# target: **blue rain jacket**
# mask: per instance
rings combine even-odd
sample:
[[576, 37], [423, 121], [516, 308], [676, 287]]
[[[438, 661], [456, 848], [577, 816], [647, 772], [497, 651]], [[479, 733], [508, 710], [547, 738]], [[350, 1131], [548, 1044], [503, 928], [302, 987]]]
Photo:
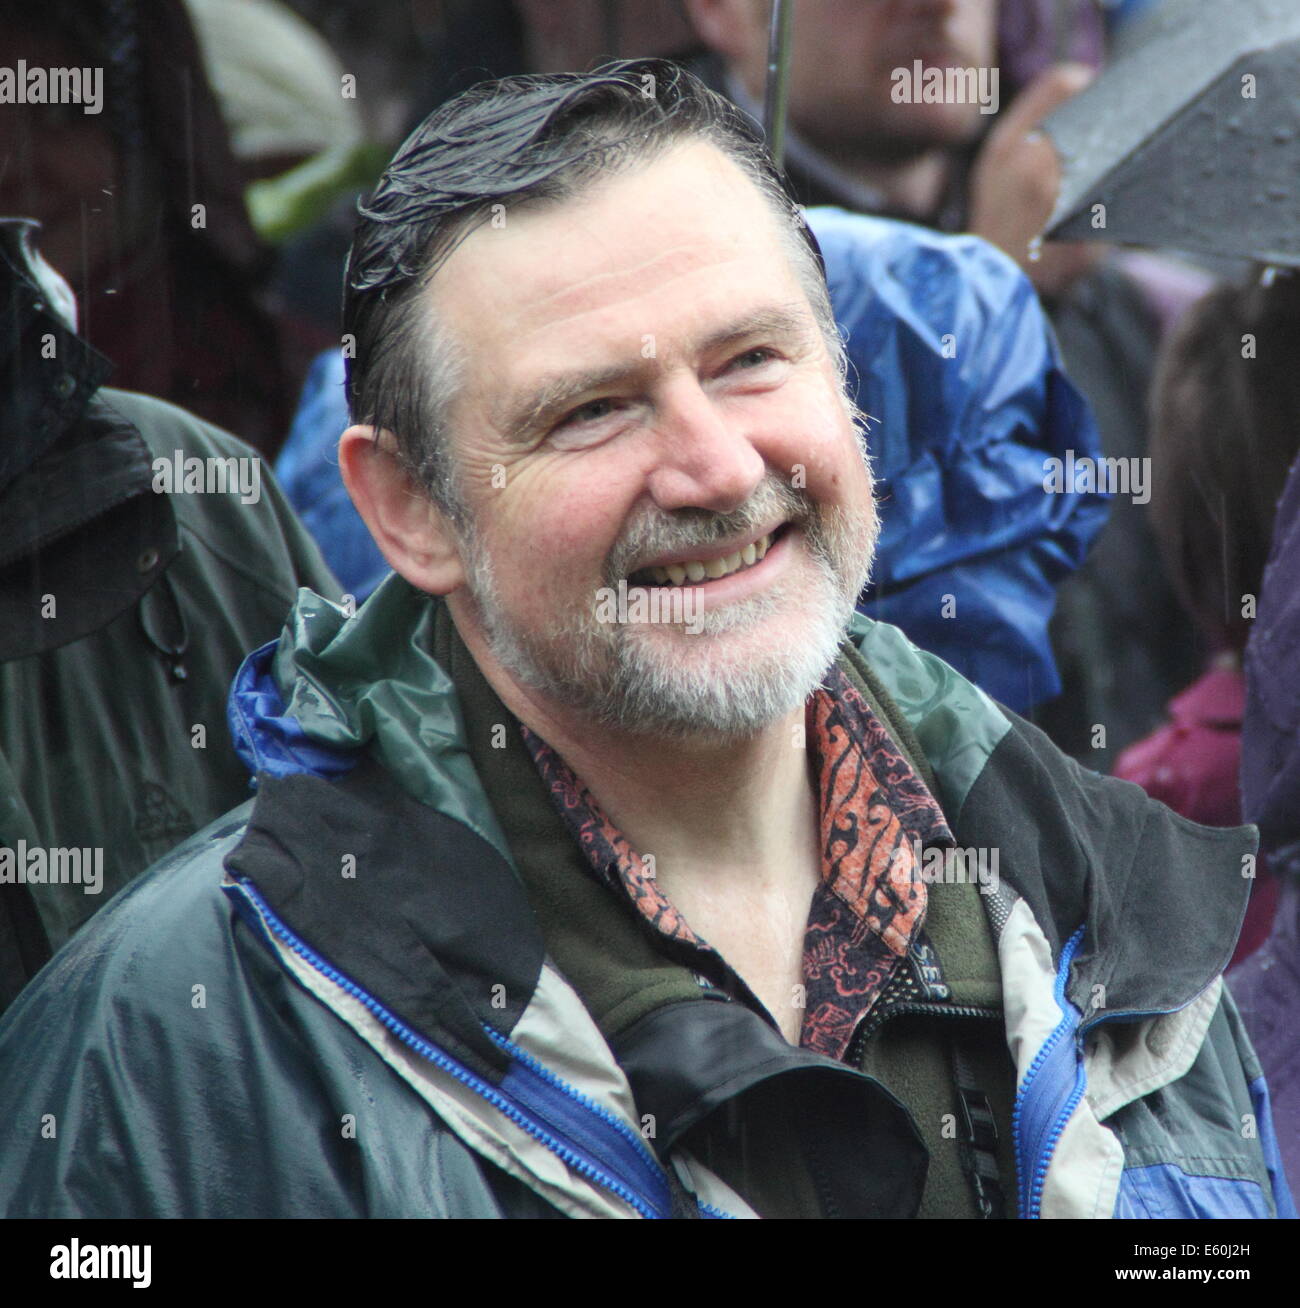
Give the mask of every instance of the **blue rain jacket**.
[[823, 252], [835, 315], [845, 334], [860, 407], [872, 418], [868, 438], [881, 504], [881, 533], [872, 585], [859, 602], [861, 612], [901, 627], [915, 643], [939, 656], [995, 698], [1020, 712], [1060, 691], [1047, 631], [1059, 582], [1080, 564], [1106, 517], [1105, 495], [1045, 490], [1045, 463], [1052, 458], [1098, 458], [1101, 442], [1086, 404], [1064, 373], [1054, 336], [1032, 285], [1012, 260], [978, 237], [946, 235], [899, 222], [820, 207], [808, 215]]

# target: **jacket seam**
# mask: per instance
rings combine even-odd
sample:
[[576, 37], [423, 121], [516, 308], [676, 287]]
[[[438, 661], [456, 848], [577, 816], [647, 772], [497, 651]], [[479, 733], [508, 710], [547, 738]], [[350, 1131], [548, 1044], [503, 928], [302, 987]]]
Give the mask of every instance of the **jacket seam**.
[[[1186, 1175], [1225, 1180], [1245, 1181], [1264, 1186], [1259, 1176], [1246, 1170], [1249, 1166], [1243, 1158], [1224, 1155], [1180, 1154], [1147, 1162], [1126, 1162], [1125, 1171], [1158, 1166], [1174, 1167]], [[1201, 1171], [1188, 1170], [1193, 1166], [1211, 1170]]]

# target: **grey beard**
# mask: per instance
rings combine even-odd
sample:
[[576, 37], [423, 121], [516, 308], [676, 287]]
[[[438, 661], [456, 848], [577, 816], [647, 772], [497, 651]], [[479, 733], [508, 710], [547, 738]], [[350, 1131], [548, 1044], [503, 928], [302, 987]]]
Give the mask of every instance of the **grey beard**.
[[[471, 530], [462, 541], [468, 584], [488, 646], [496, 660], [518, 680], [601, 726], [633, 735], [670, 739], [738, 739], [752, 736], [807, 702], [833, 663], [861, 591], [868, 579], [879, 525], [853, 524], [842, 509], [819, 509], [782, 482], [770, 478], [745, 508], [729, 515], [691, 510], [638, 522], [611, 554], [606, 579], [613, 586], [638, 562], [680, 548], [701, 547], [753, 531], [779, 514], [801, 527], [816, 570], [813, 616], [789, 643], [780, 660], [744, 659], [720, 673], [715, 667], [673, 662], [646, 644], [655, 635], [636, 626], [597, 622], [593, 611], [564, 621], [548, 633], [549, 647], [513, 625], [503, 611], [492, 563]], [[699, 633], [687, 639], [706, 642], [765, 622], [781, 605], [785, 593], [770, 591], [701, 616]]]

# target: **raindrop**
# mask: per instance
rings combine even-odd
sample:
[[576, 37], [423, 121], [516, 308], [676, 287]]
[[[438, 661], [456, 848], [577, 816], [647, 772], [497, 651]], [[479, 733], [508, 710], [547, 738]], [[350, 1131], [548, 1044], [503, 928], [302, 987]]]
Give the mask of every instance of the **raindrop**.
[[1271, 265], [1265, 267], [1262, 271], [1260, 276], [1259, 283], [1262, 287], [1267, 288], [1271, 286], [1277, 277], [1278, 269]]
[[1028, 247], [1028, 259], [1032, 262], [1036, 262], [1040, 260], [1042, 256], [1042, 235], [1037, 235], [1030, 240]]
[[1284, 143], [1293, 139], [1295, 132], [1293, 128], [1283, 125], [1275, 128], [1273, 134], [1274, 141], [1280, 143]]

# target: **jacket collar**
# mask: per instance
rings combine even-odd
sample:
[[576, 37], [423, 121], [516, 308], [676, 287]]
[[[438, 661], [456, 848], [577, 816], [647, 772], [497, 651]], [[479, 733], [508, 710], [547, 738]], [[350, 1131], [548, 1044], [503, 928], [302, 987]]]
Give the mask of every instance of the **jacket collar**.
[[[28, 467], [16, 473], [0, 493], [0, 662], [58, 648], [100, 629], [133, 606], [161, 578], [180, 549], [178, 525], [168, 496], [153, 491], [150, 450], [140, 431], [98, 394], [57, 434]], [[41, 601], [46, 593], [58, 596], [57, 607], [48, 615]], [[57, 425], [62, 419], [46, 415], [42, 420]], [[4, 439], [9, 440], [10, 427], [3, 425]]]
[[1133, 785], [1082, 767], [1058, 750], [1040, 730], [999, 706], [937, 658], [914, 647], [897, 629], [863, 619], [854, 631], [863, 673], [911, 728], [934, 769], [938, 792], [959, 848], [998, 850], [1001, 879], [1027, 902], [1049, 942], [1055, 968], [1067, 941], [1082, 926], [1085, 934], [1071, 967], [1067, 996], [1091, 1023], [1181, 1010], [1211, 986], [1228, 963], [1246, 909], [1257, 839], [1254, 828], [1207, 829], [1180, 817]]

